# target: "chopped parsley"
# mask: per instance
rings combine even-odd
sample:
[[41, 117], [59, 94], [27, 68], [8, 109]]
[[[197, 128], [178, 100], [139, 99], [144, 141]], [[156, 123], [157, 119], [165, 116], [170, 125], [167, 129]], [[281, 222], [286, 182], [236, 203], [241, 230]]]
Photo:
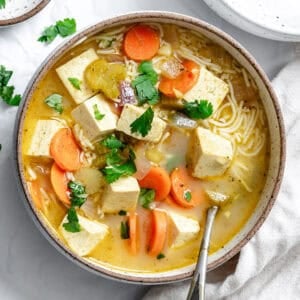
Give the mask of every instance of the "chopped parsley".
[[76, 211], [76, 207], [80, 207], [86, 200], [87, 196], [86, 194], [85, 187], [79, 183], [77, 182], [71, 181], [68, 183], [68, 187], [70, 191], [70, 194], [71, 206], [68, 212], [67, 216], [68, 222], [63, 224], [63, 228], [64, 227], [66, 231], [73, 232], [80, 232], [80, 226], [78, 217]]
[[156, 258], [159, 260], [165, 258], [165, 255], [163, 253], [159, 253]]
[[6, 0], [0, 0], [0, 9], [1, 9], [5, 8], [6, 4]]
[[192, 198], [192, 195], [190, 190], [185, 190], [184, 193], [184, 199], [188, 202], [190, 202]]
[[118, 215], [122, 216], [126, 216], [127, 214], [128, 213], [124, 210], [120, 210], [118, 214]]
[[52, 94], [45, 99], [45, 103], [50, 107], [54, 109], [54, 110], [60, 114], [63, 112], [63, 102], [62, 104], [63, 97], [61, 95], [57, 94]]
[[196, 100], [192, 102], [190, 102], [184, 101], [184, 105], [183, 112], [189, 117], [193, 119], [205, 119], [211, 116], [213, 112], [213, 107], [212, 103], [206, 100]]
[[148, 134], [152, 127], [152, 123], [154, 116], [154, 112], [150, 106], [142, 115], [133, 122], [130, 124], [131, 132], [132, 133], [137, 133], [141, 135], [144, 137]]
[[96, 103], [95, 105], [94, 103], [93, 108], [94, 112], [94, 116], [96, 120], [102, 120], [105, 116], [105, 114], [101, 114]]
[[21, 100], [21, 95], [17, 94], [18, 95], [14, 95], [15, 86], [8, 86], [8, 83], [11, 78], [13, 71], [8, 70], [2, 65], [0, 65], [0, 97], [3, 101], [9, 105], [14, 106], [18, 106]]
[[150, 204], [154, 201], [155, 195], [155, 190], [151, 189], [141, 188], [138, 201], [142, 207], [146, 209], [150, 209]]
[[128, 222], [123, 222], [122, 220], [120, 227], [120, 235], [122, 239], [129, 239], [129, 226]]
[[140, 106], [141, 105], [145, 103], [148, 103], [152, 105], [157, 104], [159, 100], [159, 93], [155, 85], [156, 84], [158, 80], [158, 76], [154, 69], [153, 68], [152, 63], [149, 61], [144, 61], [139, 65], [138, 70], [140, 73], [133, 81], [131, 86], [135, 89]]
[[73, 77], [69, 77], [68, 80], [72, 85], [75, 89], [80, 90], [81, 90], [81, 87], [80, 86], [82, 82], [77, 78]]
[[66, 18], [66, 19], [58, 21], [57, 21], [55, 25], [52, 25], [44, 29], [41, 36], [38, 39], [38, 41], [49, 44], [50, 43], [59, 35], [62, 37], [65, 37], [70, 35], [76, 32], [76, 23], [75, 19]]
[[113, 134], [111, 134], [101, 141], [101, 144], [110, 149], [119, 149], [124, 148], [125, 145]]

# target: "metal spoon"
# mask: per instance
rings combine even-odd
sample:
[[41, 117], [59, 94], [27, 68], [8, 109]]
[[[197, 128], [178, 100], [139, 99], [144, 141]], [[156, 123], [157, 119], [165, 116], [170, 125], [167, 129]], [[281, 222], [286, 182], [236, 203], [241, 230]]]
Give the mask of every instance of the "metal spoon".
[[212, 227], [218, 208], [217, 206], [213, 206], [208, 209], [206, 222], [204, 234], [201, 243], [201, 245], [197, 262], [193, 277], [191, 282], [189, 291], [186, 300], [205, 300], [205, 284], [206, 280], [207, 262]]

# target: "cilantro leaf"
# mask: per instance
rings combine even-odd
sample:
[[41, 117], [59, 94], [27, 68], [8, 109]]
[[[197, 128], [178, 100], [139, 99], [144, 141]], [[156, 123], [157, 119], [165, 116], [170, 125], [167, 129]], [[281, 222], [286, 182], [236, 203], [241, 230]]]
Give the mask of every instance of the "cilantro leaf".
[[192, 198], [192, 195], [190, 190], [185, 190], [184, 192], [184, 196], [183, 194], [185, 200], [188, 202], [190, 202]]
[[131, 133], [135, 133], [135, 132], [141, 135], [144, 137], [148, 134], [152, 127], [152, 123], [154, 116], [154, 112], [150, 106], [142, 115], [133, 122], [130, 124], [131, 132]]
[[50, 107], [54, 109], [54, 110], [60, 114], [63, 112], [63, 102], [62, 104], [63, 97], [61, 95], [57, 94], [52, 94], [45, 99], [45, 103]]
[[129, 239], [129, 226], [128, 222], [121, 222], [120, 229], [120, 235], [122, 239]]
[[73, 77], [69, 77], [68, 80], [72, 85], [75, 89], [80, 90], [81, 90], [80, 86], [82, 82], [77, 78]]
[[80, 226], [78, 217], [76, 211], [74, 207], [72, 207], [68, 210], [68, 214], [67, 216], [68, 222], [63, 224], [63, 228], [64, 227], [66, 231], [75, 233], [76, 232], [80, 232]]
[[8, 83], [13, 73], [13, 71], [6, 70], [6, 68], [2, 65], [0, 65], [0, 87], [6, 86]]
[[102, 145], [110, 149], [119, 149], [124, 147], [125, 145], [113, 134], [111, 134], [101, 141]]
[[106, 155], [106, 164], [109, 165], [120, 164], [124, 160], [120, 155], [120, 153], [118, 149], [112, 149], [112, 151], [111, 151], [107, 154]]
[[136, 167], [133, 160], [128, 160], [128, 161], [122, 164], [118, 165], [110, 165], [105, 167], [102, 171], [106, 180], [108, 183], [112, 183], [119, 179], [120, 177], [124, 176], [128, 176], [133, 175], [136, 171]]
[[159, 260], [165, 258], [165, 255], [163, 253], [159, 253], [156, 258]]
[[57, 21], [56, 23], [56, 27], [58, 32], [60, 36], [65, 37], [71, 35], [76, 32], [76, 22], [74, 18], [66, 18], [63, 20]]
[[105, 114], [101, 114], [96, 103], [95, 105], [94, 103], [93, 108], [94, 112], [94, 116], [96, 120], [102, 120], [105, 116]]
[[184, 101], [184, 107], [183, 112], [189, 117], [193, 119], [205, 119], [212, 115], [213, 111], [213, 107], [212, 103], [206, 100], [196, 100], [192, 102], [190, 102]]
[[151, 189], [141, 188], [138, 200], [141, 206], [146, 209], [150, 209], [150, 204], [154, 201], [155, 195], [155, 190]]
[[55, 39], [58, 34], [58, 31], [56, 26], [54, 25], [52, 25], [44, 29], [41, 36], [38, 39], [39, 42], [50, 43]]
[[146, 103], [152, 104], [153, 105], [157, 103], [158, 103], [159, 97], [159, 93], [155, 86], [158, 80], [158, 76], [153, 67], [152, 63], [149, 61], [144, 61], [139, 65], [138, 70], [141, 74], [135, 78], [132, 83], [132, 87], [136, 90], [138, 100], [140, 105]]
[[6, 0], [0, 0], [0, 9], [1, 9], [5, 8], [6, 4]]
[[68, 184], [68, 188], [70, 189], [71, 195], [70, 193], [71, 203], [72, 207], [76, 206], [80, 207], [86, 200], [87, 196], [86, 194], [85, 187], [79, 183], [78, 182], [70, 181]]

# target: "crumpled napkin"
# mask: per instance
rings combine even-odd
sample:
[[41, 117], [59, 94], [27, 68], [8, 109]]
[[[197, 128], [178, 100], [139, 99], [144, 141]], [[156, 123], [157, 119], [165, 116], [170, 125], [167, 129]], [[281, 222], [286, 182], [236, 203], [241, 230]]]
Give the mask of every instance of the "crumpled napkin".
[[[273, 81], [273, 85], [280, 101], [284, 117], [287, 137], [287, 159], [285, 173], [280, 193], [268, 218], [257, 233], [241, 251], [239, 261], [234, 273], [221, 282], [206, 284], [206, 299], [226, 299], [285, 300], [293, 300], [300, 299], [300, 192], [299, 188], [300, 172], [300, 59], [284, 67]], [[185, 299], [188, 291], [189, 282], [161, 287], [153, 287], [142, 300], [172, 300]]]

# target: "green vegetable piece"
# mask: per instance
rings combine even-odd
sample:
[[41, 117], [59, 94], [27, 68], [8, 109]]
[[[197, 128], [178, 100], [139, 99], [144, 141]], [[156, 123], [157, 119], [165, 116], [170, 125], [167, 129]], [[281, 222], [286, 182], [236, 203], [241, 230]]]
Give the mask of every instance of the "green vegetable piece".
[[0, 0], [0, 9], [1, 9], [5, 8], [6, 4], [6, 0]]
[[70, 35], [71, 35], [76, 32], [76, 20], [73, 18], [66, 18], [63, 20], [57, 21], [56, 23], [56, 27], [58, 32], [61, 37], [66, 37]]
[[113, 165], [122, 163], [124, 160], [122, 156], [121, 157], [120, 153], [118, 149], [113, 149], [107, 154], [106, 155], [106, 164], [109, 165]]
[[161, 253], [157, 255], [157, 259], [159, 260], [165, 258], [165, 255], [162, 253]]
[[141, 135], [144, 137], [148, 134], [152, 127], [152, 123], [154, 116], [154, 112], [150, 106], [142, 115], [133, 122], [130, 124], [131, 132], [132, 133], [137, 133]]
[[68, 211], [67, 220], [68, 218], [68, 223], [64, 223], [63, 226], [64, 227], [66, 231], [74, 233], [76, 232], [80, 232], [81, 228], [80, 227], [79, 220], [76, 211], [74, 207], [71, 207]]
[[189, 117], [193, 119], [205, 119], [211, 116], [213, 112], [213, 107], [212, 103], [206, 100], [196, 100], [192, 102], [190, 102], [184, 101], [184, 107], [183, 112]]
[[54, 109], [54, 110], [60, 114], [63, 112], [63, 102], [62, 104], [63, 97], [61, 95], [57, 94], [52, 94], [45, 99], [45, 103], [50, 107]]
[[101, 114], [96, 103], [95, 105], [94, 103], [93, 108], [94, 112], [94, 116], [96, 120], [102, 120], [105, 116], [105, 114]]
[[129, 160], [128, 161], [120, 165], [110, 165], [105, 167], [102, 171], [106, 180], [108, 183], [112, 183], [119, 179], [120, 177], [125, 176], [129, 176], [133, 175], [136, 171], [136, 167], [133, 160]]
[[126, 216], [127, 214], [128, 213], [124, 210], [120, 210], [118, 214], [118, 215], [122, 216]]
[[192, 195], [190, 190], [186, 190], [185, 192], [184, 190], [184, 199], [188, 202], [190, 202], [192, 198]]
[[125, 147], [125, 145], [113, 134], [111, 134], [101, 141], [101, 144], [110, 149], [121, 149]]
[[138, 199], [141, 206], [146, 209], [150, 209], [150, 204], [154, 201], [155, 195], [155, 190], [151, 189], [141, 188], [139, 196], [139, 199]]
[[68, 79], [69, 81], [75, 89], [80, 90], [81, 90], [81, 87], [80, 86], [82, 82], [77, 78], [73, 77], [69, 77]]
[[56, 37], [58, 35], [58, 31], [56, 26], [54, 25], [52, 25], [44, 29], [41, 36], [38, 39], [39, 42], [47, 43], [48, 44], [52, 42]]
[[85, 189], [85, 187], [81, 184], [77, 182], [71, 181], [68, 184], [68, 188], [70, 189], [71, 195], [70, 193], [71, 203], [72, 207], [78, 206], [79, 207], [85, 202], [87, 197]]
[[129, 227], [128, 222], [123, 222], [122, 220], [120, 227], [120, 235], [122, 239], [129, 239]]

